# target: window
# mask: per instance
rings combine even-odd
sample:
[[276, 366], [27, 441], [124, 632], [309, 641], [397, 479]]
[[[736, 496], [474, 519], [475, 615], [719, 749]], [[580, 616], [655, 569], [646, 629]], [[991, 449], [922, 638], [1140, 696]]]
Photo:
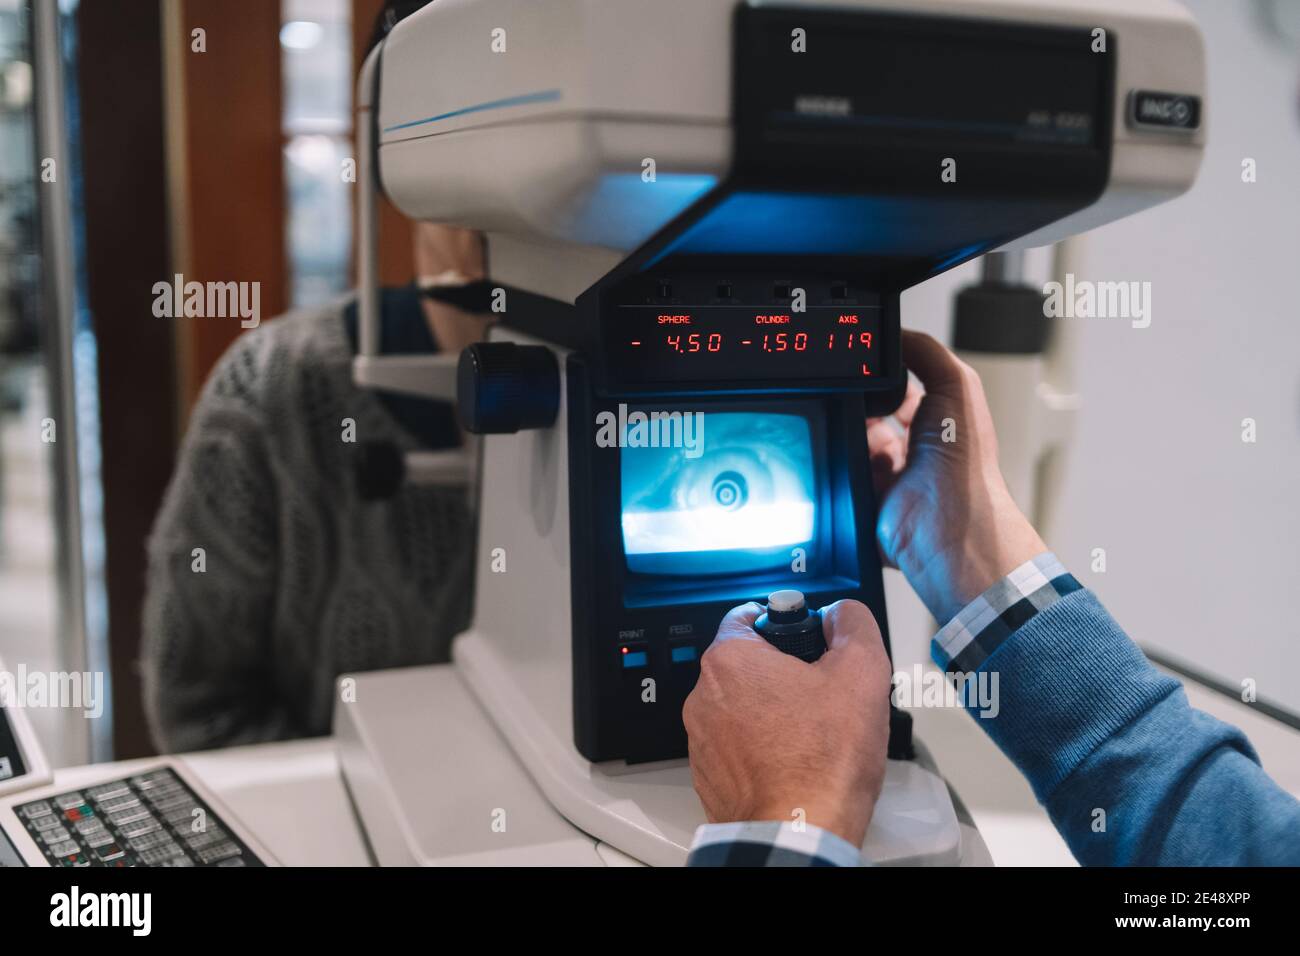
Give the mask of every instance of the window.
[[351, 158], [351, 109], [353, 84], [349, 3], [345, 0], [283, 0], [280, 39], [282, 55], [284, 156], [290, 301], [293, 306], [315, 305], [342, 293], [349, 285], [349, 261], [351, 230], [350, 180], [345, 179], [345, 163]]

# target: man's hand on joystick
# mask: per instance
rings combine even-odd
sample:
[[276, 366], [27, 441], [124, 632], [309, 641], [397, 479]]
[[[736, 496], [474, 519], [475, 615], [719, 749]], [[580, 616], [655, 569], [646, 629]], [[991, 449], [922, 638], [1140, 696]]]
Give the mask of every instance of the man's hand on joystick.
[[702, 658], [700, 678], [682, 712], [688, 734], [693, 782], [710, 822], [769, 820], [789, 822], [801, 819], [834, 833], [856, 845], [862, 844], [884, 778], [889, 729], [890, 666], [879, 629], [870, 611], [859, 602], [845, 600], [821, 610], [827, 651], [812, 665], [778, 650], [753, 629], [764, 608], [753, 602], [730, 611]]

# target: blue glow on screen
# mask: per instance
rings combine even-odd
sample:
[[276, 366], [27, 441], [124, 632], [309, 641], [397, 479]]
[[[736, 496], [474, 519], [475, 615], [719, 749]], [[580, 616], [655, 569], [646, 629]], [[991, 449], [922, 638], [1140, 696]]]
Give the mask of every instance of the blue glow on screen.
[[761, 412], [704, 413], [703, 451], [692, 459], [684, 448], [626, 447], [621, 452], [622, 543], [630, 572], [663, 575], [735, 574], [789, 568], [792, 548], [809, 546], [816, 526], [815, 469], [812, 436], [807, 418], [797, 414]]

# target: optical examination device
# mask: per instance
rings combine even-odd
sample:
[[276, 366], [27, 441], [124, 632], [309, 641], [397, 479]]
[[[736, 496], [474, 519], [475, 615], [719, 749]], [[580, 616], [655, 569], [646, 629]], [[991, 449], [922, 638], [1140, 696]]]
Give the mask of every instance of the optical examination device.
[[[358, 85], [362, 152], [361, 346], [354, 377], [364, 386], [457, 400], [475, 454], [427, 453], [407, 460], [408, 481], [473, 481], [478, 520], [473, 626], [455, 640], [452, 665], [345, 676], [333, 723], [345, 779], [379, 863], [682, 863], [703, 813], [691, 786], [681, 709], [722, 616], [737, 604], [774, 595], [767, 624], [801, 627], [811, 610], [848, 597], [868, 604], [889, 641], [864, 419], [894, 410], [907, 384], [900, 353], [900, 293], [984, 252], [1049, 244], [1179, 195], [1194, 181], [1203, 146], [1204, 51], [1194, 20], [1172, 0], [960, 0], [745, 3], [725, 0], [437, 0], [398, 24], [367, 61]], [[378, 336], [374, 227], [376, 187], [410, 217], [484, 231], [499, 323], [463, 356], [385, 357]], [[899, 718], [893, 721], [887, 778], [863, 850], [877, 864], [955, 864], [970, 859], [979, 834], [961, 820], [939, 771]]]

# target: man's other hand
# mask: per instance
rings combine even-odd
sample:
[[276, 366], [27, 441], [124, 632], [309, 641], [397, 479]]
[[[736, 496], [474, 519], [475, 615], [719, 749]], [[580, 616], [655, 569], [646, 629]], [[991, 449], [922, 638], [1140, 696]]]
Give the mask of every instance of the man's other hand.
[[885, 559], [901, 570], [939, 624], [946, 623], [974, 598], [1017, 567], [1048, 549], [1014, 502], [999, 469], [997, 440], [989, 407], [977, 372], [930, 336], [904, 330], [902, 344], [903, 359], [925, 388], [912, 387], [893, 420], [868, 420], [868, 441], [880, 507], [877, 535]]

